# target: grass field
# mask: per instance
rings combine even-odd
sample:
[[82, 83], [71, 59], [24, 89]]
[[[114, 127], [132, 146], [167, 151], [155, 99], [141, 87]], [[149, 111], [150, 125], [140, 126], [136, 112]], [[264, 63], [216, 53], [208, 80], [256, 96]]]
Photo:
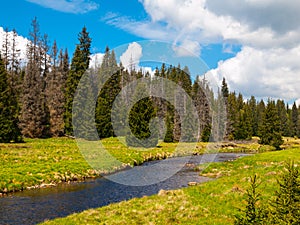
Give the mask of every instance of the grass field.
[[[35, 188], [54, 185], [61, 182], [78, 181], [99, 176], [103, 172], [112, 172], [118, 169], [108, 162], [103, 171], [93, 169], [86, 161], [80, 151], [75, 140], [68, 138], [52, 138], [50, 139], [25, 139], [26, 143], [16, 144], [0, 144], [0, 194], [22, 190], [28, 188]], [[101, 141], [109, 153], [121, 162], [123, 166], [131, 166], [138, 165], [146, 161], [153, 160], [162, 159], [172, 155], [177, 144], [173, 143], [169, 144], [162, 143], [159, 147], [145, 151], [135, 148], [128, 148], [120, 143], [117, 138], [109, 138]], [[199, 153], [204, 151], [205, 145], [200, 143], [195, 151]], [[185, 154], [183, 151], [178, 154]]]
[[188, 145], [176, 151], [177, 143], [160, 143], [158, 147], [146, 151], [136, 148], [129, 148], [125, 146], [116, 138], [109, 138], [101, 141], [103, 145], [110, 155], [119, 160], [121, 164], [116, 166], [108, 161], [104, 168], [93, 169], [86, 161], [81, 153], [75, 140], [68, 138], [51, 138], [49, 139], [26, 139], [25, 143], [17, 144], [0, 144], [0, 193], [7, 193], [32, 188], [44, 187], [54, 185], [61, 182], [78, 181], [99, 176], [102, 173], [112, 172], [126, 166], [130, 166], [139, 165], [146, 161], [162, 159], [172, 156], [177, 156], [189, 154], [201, 154], [208, 151], [216, 151], [220, 150], [224, 152], [230, 151], [243, 152], [256, 152], [269, 150], [272, 148], [262, 146], [254, 142], [250, 144], [235, 144], [233, 148], [232, 145], [208, 145], [205, 143], [198, 143], [196, 148], [190, 149]]
[[[75, 140], [68, 138], [53, 138], [49, 139], [25, 139], [26, 143], [16, 144], [0, 144], [0, 193], [4, 193], [22, 190], [28, 188], [34, 188], [56, 184], [61, 182], [78, 181], [88, 178], [96, 177], [103, 172], [112, 172], [120, 168], [108, 162], [105, 168], [96, 170], [91, 167], [86, 161], [79, 150]], [[244, 144], [227, 145], [209, 146], [205, 143], [198, 143], [195, 149], [184, 148], [179, 151], [175, 151], [177, 143], [161, 143], [158, 147], [145, 151], [135, 148], [129, 148], [125, 146], [116, 138], [109, 138], [102, 141], [103, 145], [110, 155], [122, 162], [121, 167], [139, 165], [145, 161], [161, 159], [168, 157], [189, 154], [200, 154], [204, 152], [209, 148], [213, 150], [221, 148], [221, 151], [235, 151], [239, 152], [258, 151], [263, 151], [270, 150], [270, 148], [262, 146], [256, 143]]]
[[56, 224], [217, 224], [233, 224], [234, 217], [245, 204], [245, 196], [246, 190], [249, 186], [249, 177], [257, 174], [262, 183], [258, 189], [262, 195], [262, 201], [266, 201], [270, 199], [277, 187], [276, 181], [282, 172], [286, 161], [292, 160], [299, 165], [300, 161], [300, 151], [299, 140], [291, 140], [285, 142], [285, 150], [268, 152], [245, 157], [232, 162], [218, 163], [211, 163], [202, 173], [202, 175], [213, 177], [219, 177], [216, 180], [196, 186], [172, 191], [162, 191], [157, 195], [127, 201], [106, 206], [101, 208], [88, 210], [78, 214], [74, 214], [64, 218], [46, 222], [47, 225]]

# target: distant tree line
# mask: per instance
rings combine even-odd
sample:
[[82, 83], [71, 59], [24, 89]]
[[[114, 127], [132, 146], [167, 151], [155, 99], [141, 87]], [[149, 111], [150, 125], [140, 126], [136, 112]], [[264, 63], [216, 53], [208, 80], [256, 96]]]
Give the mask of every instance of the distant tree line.
[[[94, 123], [100, 138], [116, 136], [112, 122], [111, 114], [118, 115], [118, 118], [113, 118], [115, 125], [123, 129], [118, 131], [118, 135], [126, 136], [126, 140], [129, 145], [137, 146], [146, 144], [138, 141], [150, 138], [147, 147], [156, 146], [158, 139], [162, 139], [166, 142], [191, 141], [218, 141], [220, 136], [226, 140], [246, 140], [258, 135], [262, 144], [270, 144], [278, 148], [282, 143], [282, 135], [291, 137], [300, 136], [300, 121], [299, 116], [300, 110], [295, 103], [291, 109], [283, 100], [258, 101], [252, 96], [248, 101], [241, 95], [230, 91], [224, 78], [221, 89], [215, 97], [207, 81], [198, 77], [193, 82], [188, 67], [162, 64], [161, 68], [156, 69], [153, 77], [147, 72], [133, 68], [124, 68], [122, 64], [118, 64], [114, 52], [107, 47], [101, 65], [93, 69], [95, 90], [99, 89], [99, 84], [103, 85], [102, 91], [93, 94], [96, 99], [95, 118]], [[73, 136], [72, 116], [74, 96], [80, 80], [89, 67], [90, 57], [91, 39], [85, 26], [78, 36], [78, 43], [72, 58], [70, 62], [67, 50], [58, 49], [55, 40], [51, 47], [47, 34], [41, 35], [38, 22], [36, 18], [32, 21], [27, 50], [27, 61], [25, 65], [21, 65], [16, 40], [17, 33], [13, 30], [13, 39], [4, 38], [0, 62], [0, 142], [16, 142], [23, 141], [22, 137], [37, 138], [43, 138], [55, 136]], [[162, 98], [156, 97], [151, 97], [151, 87], [160, 78], [165, 78], [180, 86], [190, 97], [197, 112], [199, 127], [192, 119], [192, 115], [186, 115], [184, 122], [180, 116], [180, 110], [176, 109], [172, 103]], [[167, 83], [161, 82], [159, 87], [164, 92], [174, 97], [174, 101], [184, 110], [190, 107], [187, 99], [168, 87]], [[133, 88], [127, 88], [130, 83], [141, 78], [148, 79], [149, 88], [140, 84]], [[128, 118], [124, 113], [126, 106], [138, 99], [131, 109]], [[142, 90], [148, 91], [148, 97], [139, 100], [139, 95]], [[112, 107], [118, 94], [122, 100], [117, 107]], [[185, 126], [186, 134], [182, 133], [183, 123]], [[125, 123], [129, 124], [130, 129], [126, 128]], [[157, 116], [160, 122], [153, 120]], [[216, 116], [214, 112], [222, 114]], [[212, 129], [217, 125], [219, 129]], [[89, 132], [88, 126], [85, 132]]]

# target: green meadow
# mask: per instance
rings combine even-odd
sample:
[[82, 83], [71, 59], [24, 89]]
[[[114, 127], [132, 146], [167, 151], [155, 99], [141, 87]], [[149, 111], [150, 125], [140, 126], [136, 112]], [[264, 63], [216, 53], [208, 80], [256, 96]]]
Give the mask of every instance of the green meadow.
[[[0, 176], [0, 193], [5, 193], [19, 191], [24, 189], [55, 185], [62, 182], [79, 181], [89, 178], [97, 177], [102, 173], [110, 173], [122, 168], [115, 166], [108, 161], [105, 168], [95, 169], [88, 164], [79, 149], [75, 140], [70, 138], [51, 138], [47, 139], [26, 139], [25, 143], [11, 144], [0, 144], [0, 161], [1, 165]], [[270, 150], [272, 147], [265, 147], [253, 142], [250, 144], [238, 144], [230, 145], [199, 143], [197, 145], [191, 144], [190, 149], [188, 144], [183, 148], [176, 149], [177, 143], [159, 143], [159, 146], [155, 148], [144, 150], [136, 148], [130, 148], [125, 146], [116, 138], [110, 138], [100, 141], [109, 154], [122, 163], [121, 167], [132, 166], [139, 165], [147, 161], [163, 159], [167, 157], [188, 155], [189, 154], [201, 154], [209, 151], [214, 152], [219, 149], [224, 152], [230, 151], [243, 152], [254, 152]]]
[[[285, 140], [284, 150], [278, 151], [269, 151], [241, 158], [234, 161], [219, 163], [212, 163], [200, 173], [200, 175], [218, 178], [212, 181], [194, 186], [178, 190], [168, 191], [161, 190], [158, 194], [149, 197], [137, 198], [95, 209], [90, 209], [78, 214], [74, 214], [64, 218], [59, 218], [52, 221], [48, 221], [44, 223], [48, 225], [55, 224], [218, 224], [222, 225], [227, 224], [233, 224], [235, 216], [245, 207], [246, 199], [246, 191], [249, 187], [249, 178], [255, 174], [259, 177], [261, 184], [258, 189], [262, 197], [262, 201], [267, 201], [272, 197], [277, 187], [277, 180], [284, 169], [285, 162], [293, 160], [297, 166], [300, 162], [300, 149], [299, 140]], [[201, 170], [202, 165], [197, 169]]]
[[[10, 144], [0, 144], [0, 161], [1, 165], [0, 176], [0, 193], [5, 193], [18, 191], [26, 189], [50, 186], [55, 185], [62, 182], [79, 181], [89, 178], [93, 178], [97, 177], [102, 173], [106, 173], [113, 172], [122, 168], [117, 168], [108, 162], [106, 166], [103, 170], [96, 170], [88, 164], [79, 149], [75, 140], [68, 138], [52, 138], [48, 139], [25, 139], [26, 143]], [[173, 143], [169, 144], [162, 143], [159, 147], [145, 151], [137, 148], [129, 148], [125, 146], [116, 138], [109, 138], [101, 141], [106, 150], [115, 158], [121, 162], [123, 166], [131, 166], [139, 165], [146, 161], [163, 159], [175, 154], [186, 154], [188, 153], [175, 151], [177, 144]], [[205, 148], [205, 144], [200, 143], [196, 149], [197, 153], [203, 152]]]
[[[177, 143], [160, 143], [158, 147], [146, 151], [138, 148], [129, 148], [125, 146], [116, 138], [109, 138], [101, 141], [106, 150], [115, 158], [119, 160], [125, 166], [135, 166], [147, 161], [163, 159], [167, 157], [181, 156], [189, 154], [201, 154], [205, 152], [214, 152], [218, 149], [222, 152], [244, 152], [257, 153], [234, 161], [198, 166], [199, 175], [215, 178], [213, 181], [178, 190], [168, 191], [161, 190], [157, 195], [137, 199], [137, 198], [96, 209], [91, 209], [78, 214], [74, 214], [67, 217], [45, 222], [48, 224], [233, 224], [234, 217], [245, 204], [245, 194], [249, 184], [249, 177], [257, 174], [262, 183], [258, 190], [262, 192], [262, 199], [268, 199], [275, 193], [277, 177], [282, 173], [285, 161], [294, 160], [296, 164], [300, 164], [300, 139], [286, 138], [282, 151], [276, 151], [271, 147], [258, 144], [256, 139], [250, 142], [230, 143], [197, 143], [196, 147], [191, 144], [194, 149], [188, 149], [189, 143], [186, 149], [176, 150]], [[88, 178], [95, 178], [104, 172], [113, 172], [119, 169], [108, 163], [104, 171], [93, 169], [85, 160], [74, 139], [66, 138], [52, 138], [48, 139], [26, 139], [24, 144], [0, 144], [1, 161], [0, 180], [0, 193], [5, 193], [24, 190], [25, 189], [46, 187], [63, 182], [81, 181]]]

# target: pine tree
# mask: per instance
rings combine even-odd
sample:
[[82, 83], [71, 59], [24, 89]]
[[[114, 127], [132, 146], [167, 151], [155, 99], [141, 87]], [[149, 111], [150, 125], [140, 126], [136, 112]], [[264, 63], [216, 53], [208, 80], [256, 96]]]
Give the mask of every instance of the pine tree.
[[234, 136], [236, 140], [250, 140], [252, 136], [252, 128], [250, 118], [250, 108], [248, 104], [243, 104], [243, 108], [238, 111], [238, 114], [236, 120], [236, 126], [234, 132]]
[[18, 105], [17, 99], [16, 99], [12, 89], [10, 88], [8, 80], [8, 74], [5, 68], [5, 64], [0, 54], [0, 142], [22, 142], [22, 138], [21, 133], [18, 126], [18, 119], [17, 115]]
[[19, 115], [20, 96], [22, 88], [22, 84], [20, 64], [20, 49], [17, 48], [17, 40], [16, 42], [17, 34], [15, 30], [9, 33], [7, 27], [5, 30], [5, 34], [2, 47], [3, 53], [2, 53], [6, 71], [7, 71], [8, 75], [8, 81], [11, 88], [18, 102], [18, 108], [16, 112], [17, 116]]
[[71, 64], [69, 73], [67, 78], [66, 87], [66, 96], [65, 113], [64, 117], [65, 125], [65, 133], [68, 135], [73, 135], [72, 116], [72, 111], [74, 96], [76, 90], [81, 78], [89, 67], [90, 55], [91, 39], [87, 30], [85, 26], [81, 31], [78, 36], [79, 43], [76, 47], [74, 55]]
[[282, 100], [277, 100], [276, 104], [277, 112], [278, 110], [278, 115], [280, 123], [280, 130], [284, 137], [285, 136], [290, 136], [290, 132], [289, 121], [287, 109], [284, 101]]
[[165, 117], [165, 124], [166, 128], [165, 128], [166, 130], [165, 131], [164, 142], [169, 143], [175, 142], [174, 141], [173, 133], [174, 127], [174, 109], [169, 109], [167, 112], [166, 116]]
[[300, 135], [299, 133], [298, 126], [299, 120], [298, 122], [299, 118], [299, 114], [295, 101], [292, 107], [291, 116], [292, 132], [292, 136], [298, 136]]
[[276, 191], [275, 198], [271, 203], [274, 208], [273, 218], [274, 216], [274, 224], [289, 224], [293, 225], [299, 224], [300, 218], [300, 213], [299, 209], [300, 205], [300, 174], [299, 169], [295, 166], [293, 162], [289, 162], [286, 166], [287, 171], [283, 173], [280, 180], [278, 180], [279, 189], [280, 190]]
[[283, 144], [283, 141], [280, 130], [280, 124], [278, 114], [276, 109], [275, 102], [271, 100], [268, 100], [268, 103], [265, 112], [263, 116], [262, 124], [260, 128], [260, 143], [262, 144], [271, 145], [275, 147], [276, 149], [280, 149], [280, 145]]
[[[109, 48], [107, 47], [101, 66], [98, 73], [98, 84], [103, 85], [98, 97], [97, 102], [95, 113], [96, 125], [97, 130], [100, 138], [105, 138], [115, 136], [114, 129], [111, 121], [113, 104], [117, 96], [121, 90], [121, 73], [120, 69], [117, 64], [114, 51], [110, 52]], [[119, 127], [118, 123], [123, 123], [124, 117], [121, 110], [113, 114], [118, 116], [113, 118], [116, 126]], [[124, 107], [120, 104], [118, 110]]]
[[58, 50], [55, 40], [52, 49], [52, 55], [51, 53], [52, 62], [51, 71], [48, 77], [47, 82], [46, 92], [47, 96], [47, 103], [49, 108], [50, 118], [50, 132], [52, 136], [62, 136], [64, 133], [64, 118], [63, 118], [65, 110], [64, 111], [65, 101], [65, 94], [64, 94], [66, 79], [67, 71], [64, 71], [64, 56], [61, 49], [58, 56]]
[[226, 125], [227, 129], [226, 130], [227, 134], [227, 138], [228, 140], [239, 139], [236, 134], [237, 134], [237, 130], [239, 126], [239, 116], [241, 116], [240, 111], [241, 110], [239, 104], [238, 105], [238, 100], [235, 92], [230, 92], [227, 99], [227, 107], [226, 105], [227, 111], [227, 120]]
[[210, 138], [211, 132], [211, 122], [212, 122], [210, 106], [210, 96], [208, 96], [210, 93], [209, 89], [207, 86], [205, 78], [201, 81], [199, 77], [196, 77], [196, 79], [192, 87], [192, 95], [193, 101], [198, 113], [199, 121], [199, 131], [198, 131], [201, 136], [201, 141], [208, 142]]
[[261, 100], [257, 105], [257, 111], [256, 109], [257, 113], [257, 136], [260, 136], [261, 135], [260, 131], [261, 133], [261, 129], [263, 126], [263, 119], [265, 112], [266, 108], [265, 104], [263, 100]]
[[158, 143], [158, 126], [157, 121], [153, 122], [156, 115], [156, 111], [154, 107], [153, 103], [150, 97], [140, 99], [145, 91], [150, 90], [143, 84], [139, 84], [136, 89], [136, 92], [133, 99], [134, 104], [130, 111], [129, 118], [129, 124], [131, 132], [126, 136], [126, 142], [128, 146], [148, 148], [155, 147]]
[[10, 41], [9, 32], [8, 28], [5, 28], [4, 30], [5, 34], [4, 32], [4, 37], [2, 45], [2, 58], [5, 68], [6, 71], [8, 71], [8, 69], [10, 58]]
[[250, 115], [249, 116], [249, 122], [252, 126], [251, 125], [252, 130], [251, 132], [251, 136], [257, 136], [258, 132], [258, 121], [257, 108], [257, 104], [256, 100], [254, 96], [251, 96], [250, 100], [248, 102], [249, 107], [249, 111]]
[[228, 97], [229, 99], [229, 90], [228, 85], [225, 78], [224, 77], [222, 81], [221, 92], [221, 99], [224, 109], [225, 107], [224, 113], [222, 116], [222, 121], [219, 122], [223, 123], [223, 124], [225, 132], [224, 139], [231, 139], [232, 137], [233, 127], [232, 123], [234, 122], [231, 120], [230, 119], [230, 113], [229, 111], [230, 107]]
[[250, 187], [247, 191], [247, 204], [245, 209], [243, 210], [241, 215], [236, 215], [235, 221], [234, 224], [237, 225], [265, 225], [270, 223], [267, 223], [268, 219], [267, 211], [263, 206], [259, 205], [259, 203], [261, 199], [261, 195], [262, 194], [258, 193], [258, 188], [260, 184], [256, 175], [254, 175], [250, 180]]
[[46, 104], [45, 87], [45, 81], [46, 69], [43, 58], [45, 48], [43, 48], [41, 38], [39, 31], [39, 25], [36, 17], [32, 22], [32, 30], [29, 35], [30, 37], [30, 41], [27, 47], [27, 54], [28, 62], [26, 67], [26, 71], [23, 83], [23, 91], [21, 100], [22, 104], [20, 119], [20, 127], [21, 127], [23, 136], [32, 138], [49, 137], [49, 113], [48, 108]]

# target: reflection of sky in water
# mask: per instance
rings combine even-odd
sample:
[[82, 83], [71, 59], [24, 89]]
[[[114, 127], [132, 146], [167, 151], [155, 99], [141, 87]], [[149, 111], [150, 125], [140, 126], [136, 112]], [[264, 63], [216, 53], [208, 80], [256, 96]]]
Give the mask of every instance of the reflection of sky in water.
[[[210, 178], [200, 177], [198, 172], [194, 172], [193, 168], [189, 167], [185, 167], [179, 172], [172, 177], [165, 181], [154, 185], [139, 187], [126, 186], [101, 178], [80, 183], [62, 184], [52, 188], [40, 189], [33, 190], [16, 193], [7, 197], [0, 198], [0, 223], [5, 224], [35, 224], [46, 219], [52, 219], [58, 217], [63, 217], [76, 212], [80, 212], [86, 209], [100, 207], [112, 203], [130, 199], [136, 197], [141, 197], [147, 195], [152, 195], [157, 193], [162, 189], [166, 190], [182, 188], [187, 186], [189, 182], [204, 182], [210, 180]], [[234, 159], [242, 154], [219, 153], [215, 158], [215, 161], [225, 161], [230, 159]], [[196, 165], [207, 160], [210, 160], [210, 156], [206, 154], [205, 159], [200, 156], [193, 156], [188, 164], [192, 165]], [[175, 159], [172, 163], [176, 162], [180, 164], [181, 160]], [[144, 164], [147, 166], [157, 162], [149, 162]]]

